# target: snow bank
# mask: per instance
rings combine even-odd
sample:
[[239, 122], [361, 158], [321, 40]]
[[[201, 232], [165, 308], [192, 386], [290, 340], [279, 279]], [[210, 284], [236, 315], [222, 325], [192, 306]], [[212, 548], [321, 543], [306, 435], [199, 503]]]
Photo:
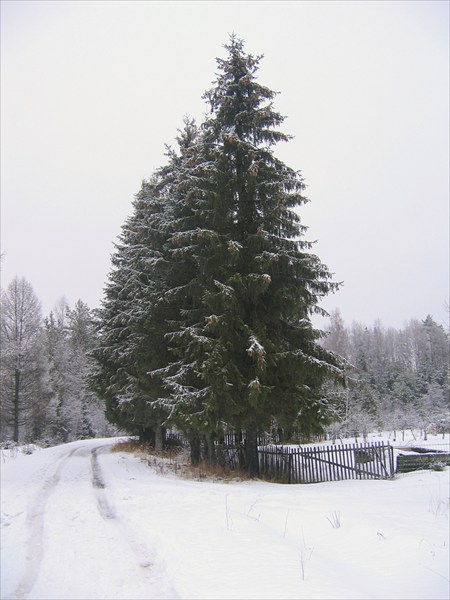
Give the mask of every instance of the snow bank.
[[[449, 516], [449, 468], [441, 472], [425, 471], [398, 476], [392, 481], [347, 481], [307, 485], [279, 485], [259, 481], [219, 482], [187, 480], [165, 475], [140, 458], [124, 453], [108, 453], [112, 440], [89, 440], [43, 450], [2, 464], [2, 598], [164, 598], [215, 599], [224, 598], [393, 599], [448, 598], [449, 584], [448, 520]], [[95, 486], [94, 469], [101, 484]]]

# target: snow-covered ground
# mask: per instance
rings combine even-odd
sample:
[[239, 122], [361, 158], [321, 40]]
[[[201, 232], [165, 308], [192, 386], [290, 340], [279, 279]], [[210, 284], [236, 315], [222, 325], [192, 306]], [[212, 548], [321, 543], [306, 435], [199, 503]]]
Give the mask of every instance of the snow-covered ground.
[[[160, 460], [153, 469], [143, 459], [128, 453], [108, 451], [115, 440], [97, 438], [32, 452], [31, 456], [2, 450], [2, 511], [1, 598], [107, 599], [132, 598], [237, 599], [449, 599], [449, 470], [412, 472], [387, 481], [346, 481], [305, 485], [285, 485], [254, 481], [200, 481], [178, 477]], [[427, 444], [445, 443], [438, 437]]]

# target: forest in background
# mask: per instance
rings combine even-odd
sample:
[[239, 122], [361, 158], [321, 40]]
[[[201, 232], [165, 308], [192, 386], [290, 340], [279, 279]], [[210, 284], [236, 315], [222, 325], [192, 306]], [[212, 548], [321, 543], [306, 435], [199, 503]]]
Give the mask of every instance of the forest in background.
[[[115, 435], [121, 432], [106, 420], [103, 401], [90, 389], [89, 378], [93, 365], [92, 351], [97, 343], [95, 319], [97, 313], [80, 300], [72, 308], [62, 299], [49, 315], [43, 318], [39, 301], [28, 280], [16, 278], [2, 294], [1, 309], [1, 441], [37, 442], [43, 445], [51, 445], [85, 438]], [[379, 320], [369, 327], [360, 323], [345, 324], [338, 310], [331, 313], [321, 344], [348, 360], [347, 384], [345, 388], [325, 384], [322, 391], [323, 397], [333, 408], [333, 418], [325, 430], [328, 436], [335, 439], [353, 436], [359, 437], [376, 430], [391, 431], [398, 440], [407, 431], [421, 430], [424, 438], [430, 430], [439, 433], [450, 432], [449, 393], [449, 333], [429, 315], [422, 320], [412, 319], [401, 329], [385, 328]], [[295, 440], [296, 431], [285, 432]]]
[[391, 327], [385, 328], [379, 320], [370, 327], [354, 322], [348, 327], [344, 322], [339, 311], [331, 312], [323, 344], [328, 349], [344, 357], [348, 362], [346, 389], [338, 389], [334, 386], [326, 386], [337, 416], [327, 429], [333, 439], [355, 435], [365, 436], [368, 432], [379, 430], [392, 431], [395, 439], [397, 435], [404, 436], [406, 430], [419, 430], [425, 439], [428, 432], [442, 433], [450, 431], [449, 394], [449, 335], [441, 324], [436, 323], [430, 314], [422, 320], [412, 319], [400, 330]]
[[89, 376], [93, 363], [90, 353], [96, 344], [96, 337], [93, 312], [80, 299], [72, 308], [62, 299], [49, 315], [43, 318], [39, 299], [35, 295], [32, 285], [26, 279], [16, 277], [2, 294], [1, 303], [1, 381], [1, 441], [36, 442], [45, 446], [87, 438], [114, 435], [118, 430], [106, 422], [103, 402], [89, 388]]

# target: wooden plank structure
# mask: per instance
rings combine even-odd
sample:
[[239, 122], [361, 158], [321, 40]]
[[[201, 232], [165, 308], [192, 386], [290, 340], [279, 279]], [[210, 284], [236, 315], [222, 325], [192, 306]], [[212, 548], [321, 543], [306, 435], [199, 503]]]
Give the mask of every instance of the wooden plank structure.
[[287, 483], [313, 483], [351, 479], [390, 479], [395, 475], [392, 445], [388, 443], [376, 442], [363, 444], [347, 444], [336, 446], [312, 447], [288, 447], [268, 446], [259, 448], [260, 476], [276, 481]]

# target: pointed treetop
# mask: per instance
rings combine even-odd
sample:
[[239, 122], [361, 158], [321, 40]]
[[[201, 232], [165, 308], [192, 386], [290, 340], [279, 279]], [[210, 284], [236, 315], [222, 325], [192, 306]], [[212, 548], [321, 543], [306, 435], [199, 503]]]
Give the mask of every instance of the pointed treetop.
[[256, 57], [244, 51], [244, 42], [233, 34], [230, 38], [230, 42], [224, 46], [228, 53], [227, 59], [216, 58], [219, 72], [212, 88], [205, 93], [203, 97], [210, 105], [213, 118], [205, 123], [205, 127], [212, 126], [213, 131], [218, 128], [214, 125], [214, 119], [221, 128], [228, 127], [231, 136], [235, 135], [241, 140], [247, 139], [256, 145], [264, 142], [270, 146], [278, 141], [287, 141], [289, 137], [282, 133], [273, 131], [272, 127], [277, 127], [284, 121], [285, 117], [274, 111], [272, 101], [277, 93], [256, 82], [256, 75], [262, 55]]

